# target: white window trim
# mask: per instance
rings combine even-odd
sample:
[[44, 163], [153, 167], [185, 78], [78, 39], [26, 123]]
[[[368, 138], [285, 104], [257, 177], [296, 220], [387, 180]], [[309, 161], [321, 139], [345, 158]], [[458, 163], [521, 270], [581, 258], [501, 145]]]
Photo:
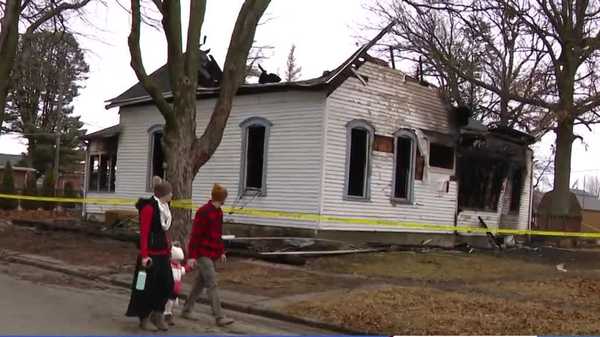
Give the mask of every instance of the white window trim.
[[[414, 131], [407, 129], [400, 129], [393, 134], [394, 138], [394, 147], [393, 166], [391, 192], [391, 199], [393, 203], [400, 204], [414, 204], [415, 196], [414, 197], [415, 177], [416, 151], [417, 141], [417, 137]], [[411, 141], [411, 160], [408, 181], [408, 189], [407, 198], [399, 198], [395, 196], [397, 164], [397, 145], [398, 138], [409, 138]]]
[[[241, 156], [240, 175], [238, 193], [238, 198], [248, 195], [254, 196], [256, 192], [261, 197], [265, 197], [267, 194], [267, 179], [268, 157], [268, 147], [270, 136], [270, 130], [273, 124], [267, 119], [260, 117], [251, 117], [243, 121], [240, 125], [241, 131]], [[247, 157], [248, 135], [248, 128], [254, 126], [261, 126], [265, 128], [263, 163], [262, 174], [262, 185], [260, 189], [250, 188], [246, 187], [247, 173]]]
[[[346, 153], [345, 168], [344, 183], [343, 200], [352, 201], [370, 201], [371, 195], [371, 188], [370, 184], [371, 180], [372, 158], [372, 148], [374, 141], [375, 129], [371, 123], [363, 119], [356, 119], [346, 123]], [[348, 195], [349, 185], [349, 180], [351, 149], [351, 138], [353, 129], [361, 129], [366, 130], [368, 134], [367, 147], [367, 152], [365, 176], [365, 182], [363, 196]]]
[[148, 152], [146, 182], [146, 191], [151, 192], [153, 188], [152, 183], [152, 178], [154, 174], [153, 169], [154, 144], [154, 137], [155, 133], [160, 131], [164, 136], [164, 125], [158, 124], [152, 126], [147, 130], [148, 136]]

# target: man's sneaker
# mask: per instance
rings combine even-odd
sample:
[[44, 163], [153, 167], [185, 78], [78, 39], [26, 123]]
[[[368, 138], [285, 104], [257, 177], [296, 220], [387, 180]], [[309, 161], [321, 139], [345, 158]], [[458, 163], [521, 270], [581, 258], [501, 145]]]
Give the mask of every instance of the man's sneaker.
[[233, 324], [235, 321], [233, 319], [226, 317], [216, 318], [216, 324], [221, 327], [227, 326]]
[[170, 326], [175, 326], [174, 317], [172, 314], [166, 314], [164, 318], [166, 323]]
[[150, 321], [150, 317], [148, 315], [148, 317], [141, 319], [140, 318], [140, 323], [139, 325], [140, 329], [144, 330], [145, 331], [150, 331], [154, 332], [157, 331], [152, 325]]
[[168, 327], [165, 322], [164, 320], [163, 313], [161, 312], [153, 312], [150, 317], [150, 320], [153, 325], [157, 328], [162, 331], [168, 331]]

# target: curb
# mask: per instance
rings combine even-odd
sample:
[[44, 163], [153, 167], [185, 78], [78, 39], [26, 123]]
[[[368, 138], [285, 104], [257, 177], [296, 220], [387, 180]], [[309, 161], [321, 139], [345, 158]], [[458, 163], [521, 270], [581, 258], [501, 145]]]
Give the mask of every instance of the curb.
[[[230, 310], [257, 316], [261, 316], [272, 319], [296, 324], [305, 325], [309, 327], [326, 330], [343, 334], [364, 336], [373, 335], [369, 333], [355, 330], [332, 324], [310, 319], [285, 314], [277, 311], [251, 306], [242, 305], [225, 301], [221, 301], [223, 308]], [[129, 289], [131, 286], [129, 283], [102, 276], [75, 270], [71, 268], [53, 265], [30, 259], [19, 255], [20, 253], [12, 251], [6, 251], [9, 255], [0, 255], [0, 259], [12, 263], [19, 263], [55, 272], [63, 273], [72, 276], [86, 279], [92, 281], [99, 281], [120, 287]], [[207, 299], [202, 298], [198, 302], [204, 304], [210, 304]], [[186, 299], [187, 295], [184, 294], [179, 297]]]

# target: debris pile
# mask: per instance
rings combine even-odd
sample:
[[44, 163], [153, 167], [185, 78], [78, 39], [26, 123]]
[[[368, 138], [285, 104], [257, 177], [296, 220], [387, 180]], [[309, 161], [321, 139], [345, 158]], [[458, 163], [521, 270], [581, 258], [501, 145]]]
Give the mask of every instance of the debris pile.
[[357, 245], [340, 241], [301, 237], [255, 237], [237, 238], [233, 238], [224, 238], [227, 251], [231, 254], [240, 256], [251, 257], [274, 262], [298, 265], [304, 265], [307, 258], [334, 255], [352, 254], [377, 252], [389, 249], [385, 247], [371, 247], [364, 245]]

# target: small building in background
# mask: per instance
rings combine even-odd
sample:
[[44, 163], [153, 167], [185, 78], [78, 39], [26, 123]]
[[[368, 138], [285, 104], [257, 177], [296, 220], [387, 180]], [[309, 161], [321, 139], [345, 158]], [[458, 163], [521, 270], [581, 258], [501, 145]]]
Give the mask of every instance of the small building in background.
[[600, 231], [600, 199], [596, 196], [589, 193], [585, 191], [579, 190], [572, 190], [578, 200], [581, 207], [582, 223], [582, 228], [584, 232], [591, 231]]
[[36, 173], [36, 170], [30, 167], [26, 167], [20, 166], [20, 162], [24, 159], [22, 155], [5, 154], [0, 154], [0, 181], [2, 181], [4, 174], [4, 168], [9, 161], [12, 166], [14, 178], [15, 186], [16, 191], [20, 193], [25, 187], [26, 183], [30, 176]]

